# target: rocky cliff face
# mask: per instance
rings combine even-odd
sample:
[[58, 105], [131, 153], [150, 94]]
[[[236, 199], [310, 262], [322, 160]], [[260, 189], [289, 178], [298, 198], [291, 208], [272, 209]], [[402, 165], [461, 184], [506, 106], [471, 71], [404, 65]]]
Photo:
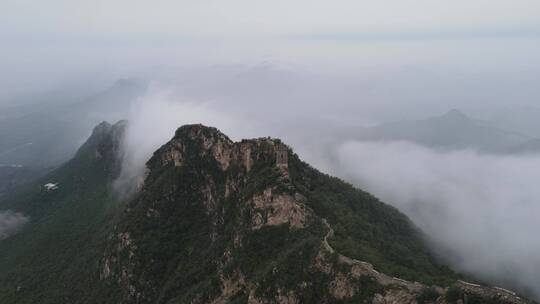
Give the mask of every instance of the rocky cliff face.
[[280, 140], [263, 138], [234, 142], [216, 129], [198, 125], [188, 125], [178, 129], [173, 139], [156, 151], [148, 163], [148, 174], [141, 190], [126, 208], [109, 239], [109, 243], [99, 262], [100, 279], [119, 293], [116, 301], [123, 303], [421, 303], [453, 303], [465, 300], [481, 299], [482, 303], [522, 303], [521, 299], [505, 291], [457, 283], [455, 274], [434, 262], [424, 245], [420, 234], [405, 216], [366, 193], [357, 190], [339, 180], [322, 174], [301, 161], [289, 150], [288, 164], [276, 166], [276, 154], [281, 146]]

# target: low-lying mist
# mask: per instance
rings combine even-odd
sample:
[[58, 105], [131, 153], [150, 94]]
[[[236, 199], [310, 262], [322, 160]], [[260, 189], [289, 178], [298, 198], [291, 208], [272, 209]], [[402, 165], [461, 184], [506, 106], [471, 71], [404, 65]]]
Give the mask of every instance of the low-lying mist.
[[0, 240], [6, 239], [8, 237], [18, 232], [22, 227], [25, 224], [29, 221], [29, 218], [18, 212], [14, 212], [9, 210], [5, 211], [0, 211]]
[[536, 234], [540, 227], [538, 216], [540, 212], [540, 188], [537, 184], [540, 179], [540, 156], [500, 156], [481, 154], [471, 150], [443, 152], [405, 142], [391, 142], [383, 143], [351, 141], [339, 134], [339, 126], [329, 124], [325, 121], [289, 116], [264, 115], [265, 105], [238, 107], [212, 101], [203, 102], [180, 95], [175, 90], [154, 85], [147, 94], [134, 103], [127, 117], [130, 122], [124, 144], [125, 155], [122, 173], [115, 186], [124, 194], [133, 190], [144, 179], [145, 163], [155, 150], [168, 141], [179, 126], [191, 123], [200, 123], [218, 128], [233, 139], [268, 136], [280, 136], [304, 159], [322, 170], [340, 177], [379, 197], [385, 202], [395, 206], [408, 215], [427, 234], [435, 251], [456, 270], [496, 284], [528, 291], [540, 297], [540, 242]]
[[408, 215], [433, 241], [435, 248], [443, 258], [457, 270], [496, 283], [509, 285], [534, 292], [536, 297], [540, 297], [540, 240], [537, 233], [540, 229], [540, 188], [538, 184], [540, 177], [540, 155], [525, 157], [481, 155], [474, 151], [441, 152], [404, 142], [373, 143], [367, 142], [347, 142], [336, 148], [336, 165], [333, 169], [339, 175], [395, 206]]

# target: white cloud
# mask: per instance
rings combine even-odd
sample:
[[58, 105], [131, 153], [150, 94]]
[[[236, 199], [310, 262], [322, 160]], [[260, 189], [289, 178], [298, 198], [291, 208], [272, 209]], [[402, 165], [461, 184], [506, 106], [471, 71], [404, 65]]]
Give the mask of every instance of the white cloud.
[[473, 151], [438, 152], [405, 142], [373, 143], [362, 142], [349, 142], [336, 149], [337, 163], [336, 172], [403, 211], [436, 242], [436, 246], [455, 268], [466, 273], [473, 273], [494, 282], [509, 283], [534, 290], [539, 297], [540, 291], [537, 283], [540, 279], [540, 242], [537, 233], [540, 229], [540, 188], [538, 184], [540, 177], [540, 156], [522, 157], [481, 155]]
[[21, 213], [8, 210], [6, 211], [0, 211], [0, 241], [18, 232], [22, 226], [28, 222], [29, 218], [25, 216]]
[[127, 194], [143, 179], [145, 168], [145, 163], [158, 148], [170, 140], [178, 127], [187, 124], [201, 123], [211, 126], [218, 124], [224, 130], [229, 130], [237, 125], [234, 121], [229, 119], [225, 116], [214, 111], [210, 104], [202, 104], [177, 98], [171, 89], [164, 88], [154, 84], [149, 90], [147, 94], [135, 102], [128, 115], [128, 125], [123, 145], [124, 156], [121, 175], [114, 184], [121, 194]]

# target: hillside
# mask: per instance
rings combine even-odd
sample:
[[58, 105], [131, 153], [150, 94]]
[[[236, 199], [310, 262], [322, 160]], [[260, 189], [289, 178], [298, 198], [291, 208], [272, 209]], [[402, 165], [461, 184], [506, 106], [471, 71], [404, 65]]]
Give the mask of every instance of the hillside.
[[473, 119], [469, 117], [460, 111], [454, 109], [442, 115], [420, 120], [403, 121], [378, 125], [373, 127], [357, 130], [351, 133], [351, 137], [358, 140], [381, 141], [407, 141], [426, 146], [443, 150], [472, 149], [488, 153], [506, 153], [514, 147], [521, 145], [532, 139], [531, 137], [515, 132], [508, 131], [494, 127]]
[[72, 160], [39, 182], [59, 182], [59, 189], [50, 192], [31, 185], [0, 202], [0, 208], [21, 212], [30, 217], [30, 221], [19, 234], [0, 242], [0, 302], [6, 303], [319, 303], [428, 303], [435, 300], [439, 303], [453, 303], [465, 297], [472, 303], [527, 303], [508, 292], [458, 281], [459, 276], [437, 263], [425, 245], [422, 233], [398, 210], [336, 178], [325, 175], [305, 163], [278, 139], [262, 138], [234, 142], [216, 129], [198, 125], [189, 125], [179, 128], [172, 139], [155, 152], [147, 164], [148, 170], [143, 186], [128, 202], [119, 203], [109, 186], [119, 172], [120, 142], [126, 123], [111, 125], [104, 123], [94, 129], [93, 134]]
[[58, 166], [72, 158], [79, 146], [83, 143], [92, 127], [104, 120], [116, 120], [125, 117], [131, 103], [146, 90], [146, 85], [142, 82], [125, 79], [120, 79], [109, 88], [85, 98], [73, 99], [71, 97], [57, 98], [35, 97], [34, 103], [0, 108], [0, 196], [12, 190], [17, 186], [30, 182], [50, 172]]
[[[436, 263], [425, 246], [422, 235], [406, 217], [397, 210], [335, 178], [322, 174], [302, 161], [278, 140], [266, 138], [233, 142], [217, 130], [199, 125], [190, 125], [179, 128], [173, 139], [154, 153], [148, 164], [149, 171], [144, 186], [138, 196], [130, 203], [111, 236], [112, 240], [100, 262], [102, 279], [121, 291], [119, 297], [109, 301], [124, 303], [358, 303], [366, 302], [383, 303], [394, 301], [402, 303], [426, 302], [430, 297], [444, 302], [446, 289], [430, 285], [447, 286], [453, 284], [454, 301], [463, 296], [466, 283], [456, 283], [457, 275]], [[471, 303], [521, 303], [518, 299], [500, 291], [479, 286], [481, 292], [470, 291]]]
[[[96, 257], [103, 246], [105, 233], [111, 228], [112, 217], [118, 205], [110, 189], [110, 184], [119, 171], [118, 155], [119, 141], [125, 129], [125, 121], [114, 125], [103, 123], [96, 127], [88, 140], [79, 150], [73, 159], [56, 170], [4, 197], [0, 202], [0, 210], [12, 210], [22, 213], [30, 219], [19, 234], [0, 242], [0, 303], [84, 303], [90, 301], [85, 298], [89, 286], [96, 286]], [[43, 187], [47, 183], [58, 183], [58, 189], [49, 191]]]
[[511, 154], [531, 155], [535, 155], [539, 153], [540, 151], [540, 139], [532, 139], [524, 143], [511, 148], [506, 151]]
[[20, 185], [24, 184], [39, 177], [44, 174], [45, 169], [15, 165], [4, 165], [0, 164], [0, 197], [5, 194], [15, 189]]

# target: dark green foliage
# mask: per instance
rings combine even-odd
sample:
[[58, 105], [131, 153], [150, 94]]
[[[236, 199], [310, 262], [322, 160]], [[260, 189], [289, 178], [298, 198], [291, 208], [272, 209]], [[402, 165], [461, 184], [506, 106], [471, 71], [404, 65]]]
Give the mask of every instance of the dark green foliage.
[[460, 289], [454, 286], [450, 286], [446, 292], [445, 295], [445, 299], [450, 303], [455, 303], [460, 299], [462, 298], [462, 293]]
[[230, 299], [228, 303], [229, 304], [247, 304], [248, 302], [248, 295], [241, 291]]
[[492, 297], [488, 298], [482, 297], [476, 294], [467, 294], [467, 303], [470, 304], [503, 304], [508, 303], [508, 302], [498, 297]]
[[427, 288], [423, 290], [420, 295], [417, 296], [417, 300], [419, 304], [428, 303], [434, 303], [439, 297], [440, 296], [438, 292], [433, 288]]
[[302, 282], [310, 281], [313, 277], [313, 273], [308, 270], [310, 264], [317, 253], [320, 243], [320, 237], [307, 229], [298, 230], [294, 229], [289, 229], [288, 224], [275, 227], [264, 227], [248, 235], [245, 240], [244, 247], [234, 254], [236, 263], [249, 280], [262, 283], [258, 294], [266, 296], [270, 294], [275, 294], [277, 288], [288, 290], [296, 290], [295, 286]]
[[350, 299], [345, 303], [370, 303], [373, 298], [375, 294], [384, 294], [384, 287], [377, 283], [374, 278], [367, 276], [361, 276], [356, 282], [359, 286], [356, 294]]
[[[445, 282], [454, 276], [449, 270], [436, 264], [423, 243], [422, 236], [407, 218], [396, 209], [338, 179], [322, 174], [299, 160], [295, 155], [289, 158], [289, 178], [285, 177], [275, 165], [275, 155], [271, 141], [261, 140], [252, 142], [254, 163], [249, 172], [239, 163], [231, 162], [227, 170], [223, 170], [212, 154], [202, 148], [207, 140], [226, 141], [215, 129], [196, 126], [179, 128], [172, 143], [162, 146], [147, 164], [149, 172], [143, 189], [127, 204], [119, 204], [111, 194], [109, 184], [119, 171], [114, 153], [104, 153], [118, 149], [108, 126], [102, 126], [104, 133], [98, 133], [82, 147], [74, 160], [39, 182], [60, 182], [60, 190], [47, 193], [31, 185], [0, 204], [0, 208], [16, 209], [31, 216], [33, 222], [18, 235], [0, 244], [0, 269], [7, 270], [0, 273], [0, 303], [115, 303], [132, 300], [131, 286], [137, 291], [141, 303], [189, 303], [198, 298], [200, 303], [208, 302], [221, 293], [222, 278], [233, 278], [240, 273], [260, 297], [272, 298], [277, 294], [292, 291], [306, 303], [335, 302], [327, 287], [336, 277], [312, 266], [327, 230], [321, 219], [326, 219], [335, 231], [335, 237], [329, 240], [337, 251], [350, 257], [373, 263], [377, 270], [408, 279], [426, 282]], [[270, 187], [273, 194], [300, 194], [314, 214], [305, 228], [292, 228], [287, 224], [254, 228], [251, 221], [255, 212], [269, 212], [250, 207], [249, 201]], [[354, 297], [342, 303], [368, 303], [376, 293], [383, 293], [383, 287], [370, 277], [352, 278], [349, 265], [339, 264], [335, 253], [329, 260], [334, 270], [343, 272], [357, 288]], [[165, 157], [176, 144], [182, 145], [182, 166], [176, 166]], [[248, 295], [241, 289], [230, 299], [231, 303], [246, 303]], [[110, 262], [111, 275], [102, 281], [99, 276], [105, 259]], [[131, 246], [119, 248], [119, 235], [128, 235]], [[236, 190], [224, 195], [232, 182]], [[95, 148], [102, 152], [96, 158]]]
[[[30, 221], [20, 233], [0, 243], [0, 303], [87, 303], [91, 296], [89, 291], [101, 290], [101, 300], [111, 296], [105, 285], [101, 285], [98, 276], [97, 261], [103, 252], [107, 233], [111, 228], [110, 223], [119, 205], [111, 194], [110, 183], [117, 172], [114, 153], [111, 149], [112, 139], [100, 133], [99, 139], [82, 147], [74, 159], [60, 168], [0, 201], [0, 209], [14, 209], [30, 217]], [[50, 192], [44, 191], [41, 186], [48, 182], [60, 182], [60, 189]], [[95, 157], [95, 151], [100, 151], [101, 155], [99, 159]]]
[[7, 193], [8, 193], [20, 186], [35, 180], [40, 177], [46, 174], [50, 169], [45, 168], [33, 167], [4, 166], [0, 165], [0, 198]]
[[357, 189], [339, 179], [321, 173], [299, 160], [295, 154], [289, 161], [290, 173], [294, 186], [306, 196], [310, 205], [318, 215], [326, 218], [335, 231], [335, 237], [330, 240], [332, 246], [341, 253], [347, 256], [372, 263], [380, 271], [410, 280], [414, 280], [430, 284], [445, 284], [452, 281], [455, 276], [447, 267], [440, 266], [433, 258], [425, 244], [423, 236], [410, 220], [396, 209], [381, 202], [370, 194]]
[[464, 302], [466, 298], [466, 303], [471, 304], [504, 304], [509, 302], [497, 296], [491, 297], [480, 296], [479, 294], [467, 293], [455, 286], [450, 286], [445, 294], [445, 298], [448, 303], [457, 303], [458, 299]]

